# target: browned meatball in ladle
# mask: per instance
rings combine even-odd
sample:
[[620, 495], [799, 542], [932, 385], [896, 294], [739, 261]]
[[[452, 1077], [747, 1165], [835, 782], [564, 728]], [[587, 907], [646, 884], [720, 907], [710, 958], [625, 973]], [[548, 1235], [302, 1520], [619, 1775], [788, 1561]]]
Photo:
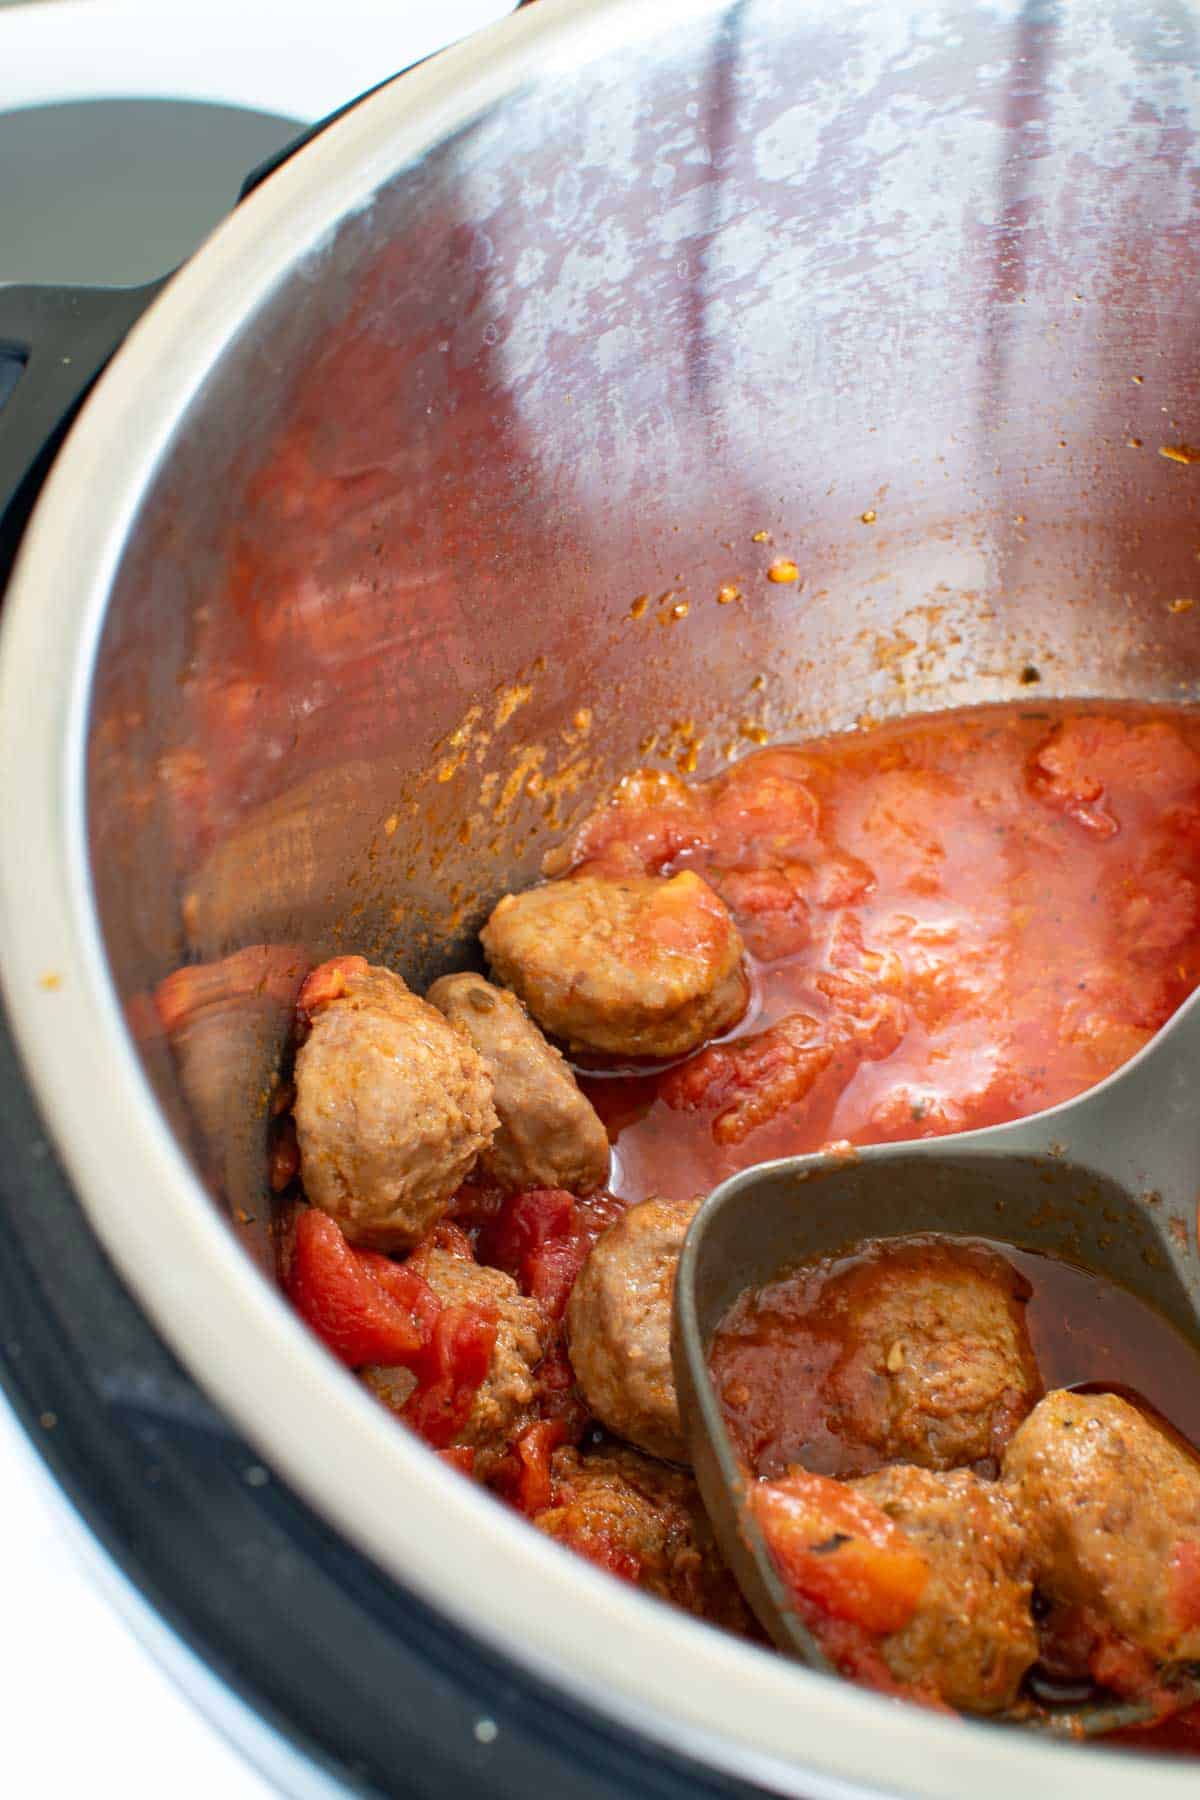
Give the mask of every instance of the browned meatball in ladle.
[[1039, 1592], [1063, 1614], [1075, 1614], [1076, 1637], [1092, 1665], [1084, 1669], [1109, 1685], [1124, 1687], [1115, 1658], [1097, 1662], [1094, 1654], [1121, 1638], [1155, 1664], [1200, 1660], [1200, 1462], [1121, 1396], [1058, 1390], [1046, 1395], [1015, 1435], [1004, 1460], [1003, 1484], [1025, 1518]]

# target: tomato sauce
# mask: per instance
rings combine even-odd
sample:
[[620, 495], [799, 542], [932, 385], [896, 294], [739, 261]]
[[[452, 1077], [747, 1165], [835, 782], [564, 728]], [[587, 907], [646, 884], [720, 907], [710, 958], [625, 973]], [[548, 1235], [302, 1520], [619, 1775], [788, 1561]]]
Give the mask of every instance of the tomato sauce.
[[1187, 709], [1064, 705], [1000, 707], [918, 718], [859, 733], [753, 754], [706, 784], [648, 771], [628, 778], [576, 838], [572, 864], [601, 872], [701, 872], [731, 908], [746, 941], [753, 993], [747, 1014], [726, 1038], [671, 1068], [583, 1072], [586, 1088], [614, 1138], [613, 1191], [631, 1200], [653, 1193], [689, 1199], [746, 1164], [842, 1142], [861, 1144], [932, 1136], [1004, 1122], [1064, 1102], [1105, 1077], [1140, 1049], [1200, 981], [1200, 720]]

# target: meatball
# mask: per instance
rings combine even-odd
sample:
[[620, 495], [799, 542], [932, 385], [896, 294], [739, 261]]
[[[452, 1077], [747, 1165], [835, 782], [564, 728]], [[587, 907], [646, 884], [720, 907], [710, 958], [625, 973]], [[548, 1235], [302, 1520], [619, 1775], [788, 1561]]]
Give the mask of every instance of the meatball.
[[993, 1714], [1012, 1706], [1023, 1676], [1037, 1658], [1038, 1646], [1031, 1610], [1032, 1587], [1027, 1547], [1017, 1510], [997, 1485], [982, 1481], [965, 1469], [942, 1474], [911, 1466], [895, 1465], [851, 1483], [901, 1528], [928, 1563], [929, 1574], [910, 1622], [881, 1641], [880, 1651], [895, 1680], [970, 1713]]
[[[553, 1327], [537, 1302], [520, 1294], [516, 1282], [504, 1273], [437, 1248], [420, 1251], [414, 1264], [443, 1305], [478, 1305], [493, 1308], [498, 1316], [497, 1333], [486, 1377], [476, 1393], [467, 1422], [453, 1440], [454, 1445], [475, 1450], [474, 1474], [485, 1481], [505, 1456], [514, 1437], [538, 1416], [534, 1374], [547, 1348]], [[400, 1412], [416, 1388], [416, 1377], [405, 1367], [368, 1366], [360, 1372], [368, 1388], [393, 1411]]]
[[477, 1052], [493, 1082], [493, 1101], [500, 1122], [496, 1137], [480, 1156], [484, 1170], [500, 1187], [512, 1191], [557, 1187], [576, 1194], [587, 1194], [604, 1184], [610, 1167], [609, 1141], [604, 1127], [558, 1050], [548, 1043], [515, 996], [490, 984], [475, 973], [444, 976], [430, 987], [427, 997]]
[[677, 1204], [651, 1198], [631, 1208], [604, 1232], [592, 1249], [574, 1285], [567, 1313], [568, 1349], [575, 1374], [591, 1411], [611, 1432], [655, 1456], [679, 1462], [690, 1461], [681, 1426], [671, 1358], [671, 1336], [675, 1275], [684, 1238], [700, 1202]]
[[685, 1055], [735, 1022], [745, 1009], [748, 989], [742, 964], [743, 942], [724, 904], [700, 877], [688, 870], [669, 879], [647, 876], [610, 878], [584, 873], [501, 899], [480, 936], [496, 978], [517, 992], [539, 1023], [574, 1050], [634, 1058], [667, 1059]]
[[845, 1347], [831, 1373], [828, 1389], [833, 1411], [832, 1428], [845, 1439], [867, 1446], [881, 1458], [938, 1470], [979, 1463], [992, 1474], [1009, 1439], [1041, 1391], [1024, 1311], [1029, 1288], [1008, 1262], [982, 1250], [928, 1238], [874, 1246], [825, 1286], [819, 1313], [844, 1335]]
[[1157, 1662], [1200, 1659], [1200, 1463], [1133, 1406], [1116, 1395], [1054, 1391], [1043, 1399], [1013, 1438], [1005, 1457], [1003, 1483], [1025, 1516], [1038, 1589], [1055, 1607], [1083, 1612], [1100, 1631], [1114, 1632]]
[[625, 1577], [647, 1592], [714, 1624], [739, 1633], [756, 1632], [749, 1609], [719, 1553], [696, 1484], [688, 1472], [655, 1462], [635, 1449], [606, 1445], [583, 1454], [565, 1446], [553, 1458], [554, 1501], [533, 1520], [539, 1529], [599, 1565]]
[[312, 1020], [311, 1032], [296, 1057], [294, 1114], [304, 1187], [309, 1200], [336, 1219], [350, 1243], [389, 1251], [413, 1245], [445, 1211], [449, 1201], [498, 1128], [489, 1076], [474, 1048], [393, 973], [354, 956], [321, 966], [307, 979], [298, 1004]]

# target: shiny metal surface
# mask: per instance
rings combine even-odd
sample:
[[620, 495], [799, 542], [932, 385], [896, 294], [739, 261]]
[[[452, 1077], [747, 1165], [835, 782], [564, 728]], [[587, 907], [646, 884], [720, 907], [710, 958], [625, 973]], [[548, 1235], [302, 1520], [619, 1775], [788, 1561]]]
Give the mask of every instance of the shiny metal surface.
[[[675, 1292], [672, 1357], [690, 1455], [719, 1543], [760, 1620], [778, 1646], [812, 1668], [830, 1672], [829, 1660], [791, 1602], [745, 1495], [752, 1473], [738, 1456], [707, 1366], [713, 1337], [739, 1294], [762, 1288], [799, 1263], [846, 1250], [858, 1240], [930, 1233], [992, 1239], [1064, 1258], [1114, 1278], [1164, 1314], [1194, 1346], [1200, 1347], [1200, 1247], [1197, 1243], [1196, 1174], [1200, 1166], [1200, 1110], [1195, 1103], [1196, 1072], [1200, 1059], [1199, 994], [1188, 1000], [1149, 1045], [1123, 1068], [1074, 1101], [1009, 1124], [906, 1145], [878, 1144], [846, 1155], [791, 1156], [744, 1170], [714, 1188], [692, 1221], [681, 1253]], [[1096, 1736], [1156, 1718], [1154, 1705], [1092, 1703], [1044, 1710], [1022, 1701], [1013, 1718], [1069, 1736]], [[1177, 1670], [1177, 1709], [1196, 1701], [1199, 1671]]]
[[[535, 875], [543, 853], [623, 766], [696, 754], [701, 773], [739, 745], [921, 708], [1051, 693], [1193, 698], [1200, 670], [1200, 611], [1170, 607], [1196, 594], [1200, 468], [1177, 457], [1200, 437], [1199, 14], [1183, 0], [1018, 5], [545, 0], [369, 102], [252, 197], [154, 307], [93, 397], [46, 490], [7, 604], [0, 658], [0, 945], [7, 998], [45, 1114], [105, 1244], [183, 1357], [293, 1482], [387, 1569], [491, 1641], [655, 1737], [791, 1793], [1054, 1794], [1082, 1768], [1096, 1796], [1128, 1792], [1128, 1763], [911, 1713], [724, 1640], [573, 1563], [444, 1471], [325, 1360], [231, 1237], [201, 1176], [228, 1161], [200, 1142], [176, 1062], [150, 1026], [146, 995], [171, 967], [261, 941], [387, 957], [416, 981], [467, 956], [476, 920], [498, 890]], [[206, 1087], [206, 1118], [253, 1092], [232, 1167], [250, 1169], [278, 1048], [251, 1029], [256, 1075], [230, 1060], [226, 1097]], [[1182, 1792], [1190, 1771], [1147, 1761], [1136, 1772], [1146, 1794]], [[780, 554], [798, 561], [803, 585], [771, 585], [765, 569]]]

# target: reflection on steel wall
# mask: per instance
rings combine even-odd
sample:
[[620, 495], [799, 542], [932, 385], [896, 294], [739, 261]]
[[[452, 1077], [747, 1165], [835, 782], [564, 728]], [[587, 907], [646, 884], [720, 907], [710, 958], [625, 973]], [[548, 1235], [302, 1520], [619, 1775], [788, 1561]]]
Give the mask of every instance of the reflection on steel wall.
[[[211, 958], [263, 939], [321, 953], [353, 946], [420, 976], [461, 957], [491, 896], [537, 873], [543, 854], [616, 771], [640, 760], [709, 770], [750, 744], [922, 708], [1048, 692], [1187, 697], [1200, 670], [1200, 611], [1171, 611], [1198, 583], [1200, 394], [1197, 13], [1181, 0], [889, 4], [698, 3], [687, 31], [644, 20], [637, 41], [604, 42], [584, 67], [548, 42], [542, 76], [382, 187], [374, 203], [307, 255], [182, 419], [124, 560], [97, 670], [90, 798], [99, 900], [120, 989], [135, 996], [182, 958]], [[781, 554], [799, 565], [796, 585], [770, 584], [765, 570]]]

